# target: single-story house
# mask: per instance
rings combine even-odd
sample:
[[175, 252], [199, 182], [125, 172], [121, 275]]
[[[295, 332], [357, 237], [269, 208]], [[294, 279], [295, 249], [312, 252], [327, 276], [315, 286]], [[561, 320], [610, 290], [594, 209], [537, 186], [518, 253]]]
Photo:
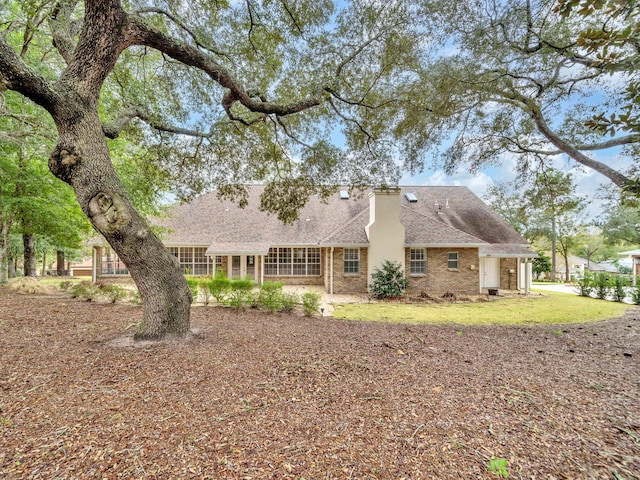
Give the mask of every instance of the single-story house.
[[638, 249], [618, 253], [622, 256], [626, 257], [627, 264], [631, 267], [632, 273], [632, 282], [634, 286], [637, 285], [637, 278], [640, 273], [640, 249]]
[[[313, 195], [299, 213], [299, 219], [292, 224], [283, 224], [273, 215], [260, 210], [260, 198], [265, 186], [248, 186], [248, 205], [243, 208], [212, 193], [203, 195], [188, 203], [175, 206], [161, 224], [168, 232], [162, 240], [187, 275], [210, 276], [221, 268], [230, 277], [251, 277], [259, 284], [268, 281], [277, 281], [292, 285], [321, 285], [328, 293], [365, 293], [372, 279], [371, 275], [386, 259], [403, 264], [410, 286], [409, 293], [439, 294], [449, 292], [457, 294], [476, 294], [495, 289], [528, 291], [531, 280], [531, 259], [536, 256], [522, 236], [466, 187], [442, 187], [418, 186], [371, 189], [363, 195], [351, 195], [347, 189], [339, 188], [327, 201]], [[127, 268], [106, 244], [94, 244], [94, 279], [128, 275]]]
[[[597, 273], [601, 272], [606, 273], [616, 273], [617, 271], [613, 265], [609, 265], [573, 255], [568, 255], [569, 273], [570, 277], [583, 277], [586, 271], [593, 273]], [[564, 257], [561, 257], [556, 266], [556, 274], [564, 278], [565, 274], [565, 266]]]

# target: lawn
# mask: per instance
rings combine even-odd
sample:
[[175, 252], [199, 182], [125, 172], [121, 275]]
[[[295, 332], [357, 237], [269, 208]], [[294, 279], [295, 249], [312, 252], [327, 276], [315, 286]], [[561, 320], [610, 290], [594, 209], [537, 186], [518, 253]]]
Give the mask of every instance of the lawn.
[[336, 305], [333, 316], [337, 318], [353, 320], [363, 320], [399, 323], [427, 323], [477, 325], [491, 325], [495, 324], [508, 325], [567, 324], [595, 321], [622, 316], [632, 306], [625, 304], [561, 293], [546, 292], [543, 296], [498, 299], [487, 302], [432, 304], [409, 304], [390, 302], [379, 302], [367, 304], [346, 304]]

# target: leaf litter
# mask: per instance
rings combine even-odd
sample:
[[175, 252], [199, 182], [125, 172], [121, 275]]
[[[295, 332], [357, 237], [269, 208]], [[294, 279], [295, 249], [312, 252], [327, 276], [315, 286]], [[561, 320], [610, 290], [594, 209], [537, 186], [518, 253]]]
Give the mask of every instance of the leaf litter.
[[0, 478], [38, 478], [396, 479], [496, 478], [496, 464], [513, 479], [640, 478], [640, 311], [634, 308], [621, 318], [562, 327], [563, 335], [554, 334], [558, 326], [504, 326], [406, 325], [348, 321], [206, 307], [192, 309], [192, 325], [197, 332], [187, 341], [132, 346], [121, 335], [141, 318], [140, 307], [77, 301], [61, 296], [26, 296], [0, 287]]

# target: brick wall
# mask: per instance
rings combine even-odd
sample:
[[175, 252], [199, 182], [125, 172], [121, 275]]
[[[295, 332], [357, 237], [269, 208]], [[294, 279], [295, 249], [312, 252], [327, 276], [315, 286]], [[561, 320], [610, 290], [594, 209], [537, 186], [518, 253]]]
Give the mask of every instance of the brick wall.
[[270, 276], [264, 275], [264, 282], [279, 282], [285, 285], [316, 285], [323, 286], [323, 279], [322, 275], [318, 276]]
[[368, 248], [360, 248], [360, 274], [344, 274], [343, 254], [344, 250], [341, 248], [335, 248], [333, 257], [334, 275], [334, 293], [366, 293], [368, 288], [367, 257]]
[[[427, 275], [410, 275], [410, 248], [405, 248], [405, 255], [406, 275], [409, 281], [409, 288], [407, 293], [415, 295], [422, 292], [432, 295], [439, 295], [449, 292], [457, 294], [475, 295], [479, 293], [480, 285], [478, 248], [427, 248]], [[448, 256], [448, 252], [458, 252], [458, 269], [448, 269]]]
[[[518, 290], [518, 264], [517, 259], [513, 258], [500, 258], [500, 289], [511, 290]], [[513, 269], [513, 274], [508, 272]]]

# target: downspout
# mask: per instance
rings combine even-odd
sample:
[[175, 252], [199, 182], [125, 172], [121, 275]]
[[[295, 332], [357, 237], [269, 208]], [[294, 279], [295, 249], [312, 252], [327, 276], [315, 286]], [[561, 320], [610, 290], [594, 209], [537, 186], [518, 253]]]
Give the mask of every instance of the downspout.
[[332, 245], [330, 252], [330, 284], [329, 293], [333, 296], [334, 290], [334, 248]]
[[265, 255], [261, 255], [260, 258], [261, 258], [260, 279], [260, 283], [261, 285], [264, 284], [264, 269], [265, 259]]
[[94, 246], [92, 252], [92, 283], [95, 283], [97, 280], [97, 271], [98, 253], [99, 247]]

